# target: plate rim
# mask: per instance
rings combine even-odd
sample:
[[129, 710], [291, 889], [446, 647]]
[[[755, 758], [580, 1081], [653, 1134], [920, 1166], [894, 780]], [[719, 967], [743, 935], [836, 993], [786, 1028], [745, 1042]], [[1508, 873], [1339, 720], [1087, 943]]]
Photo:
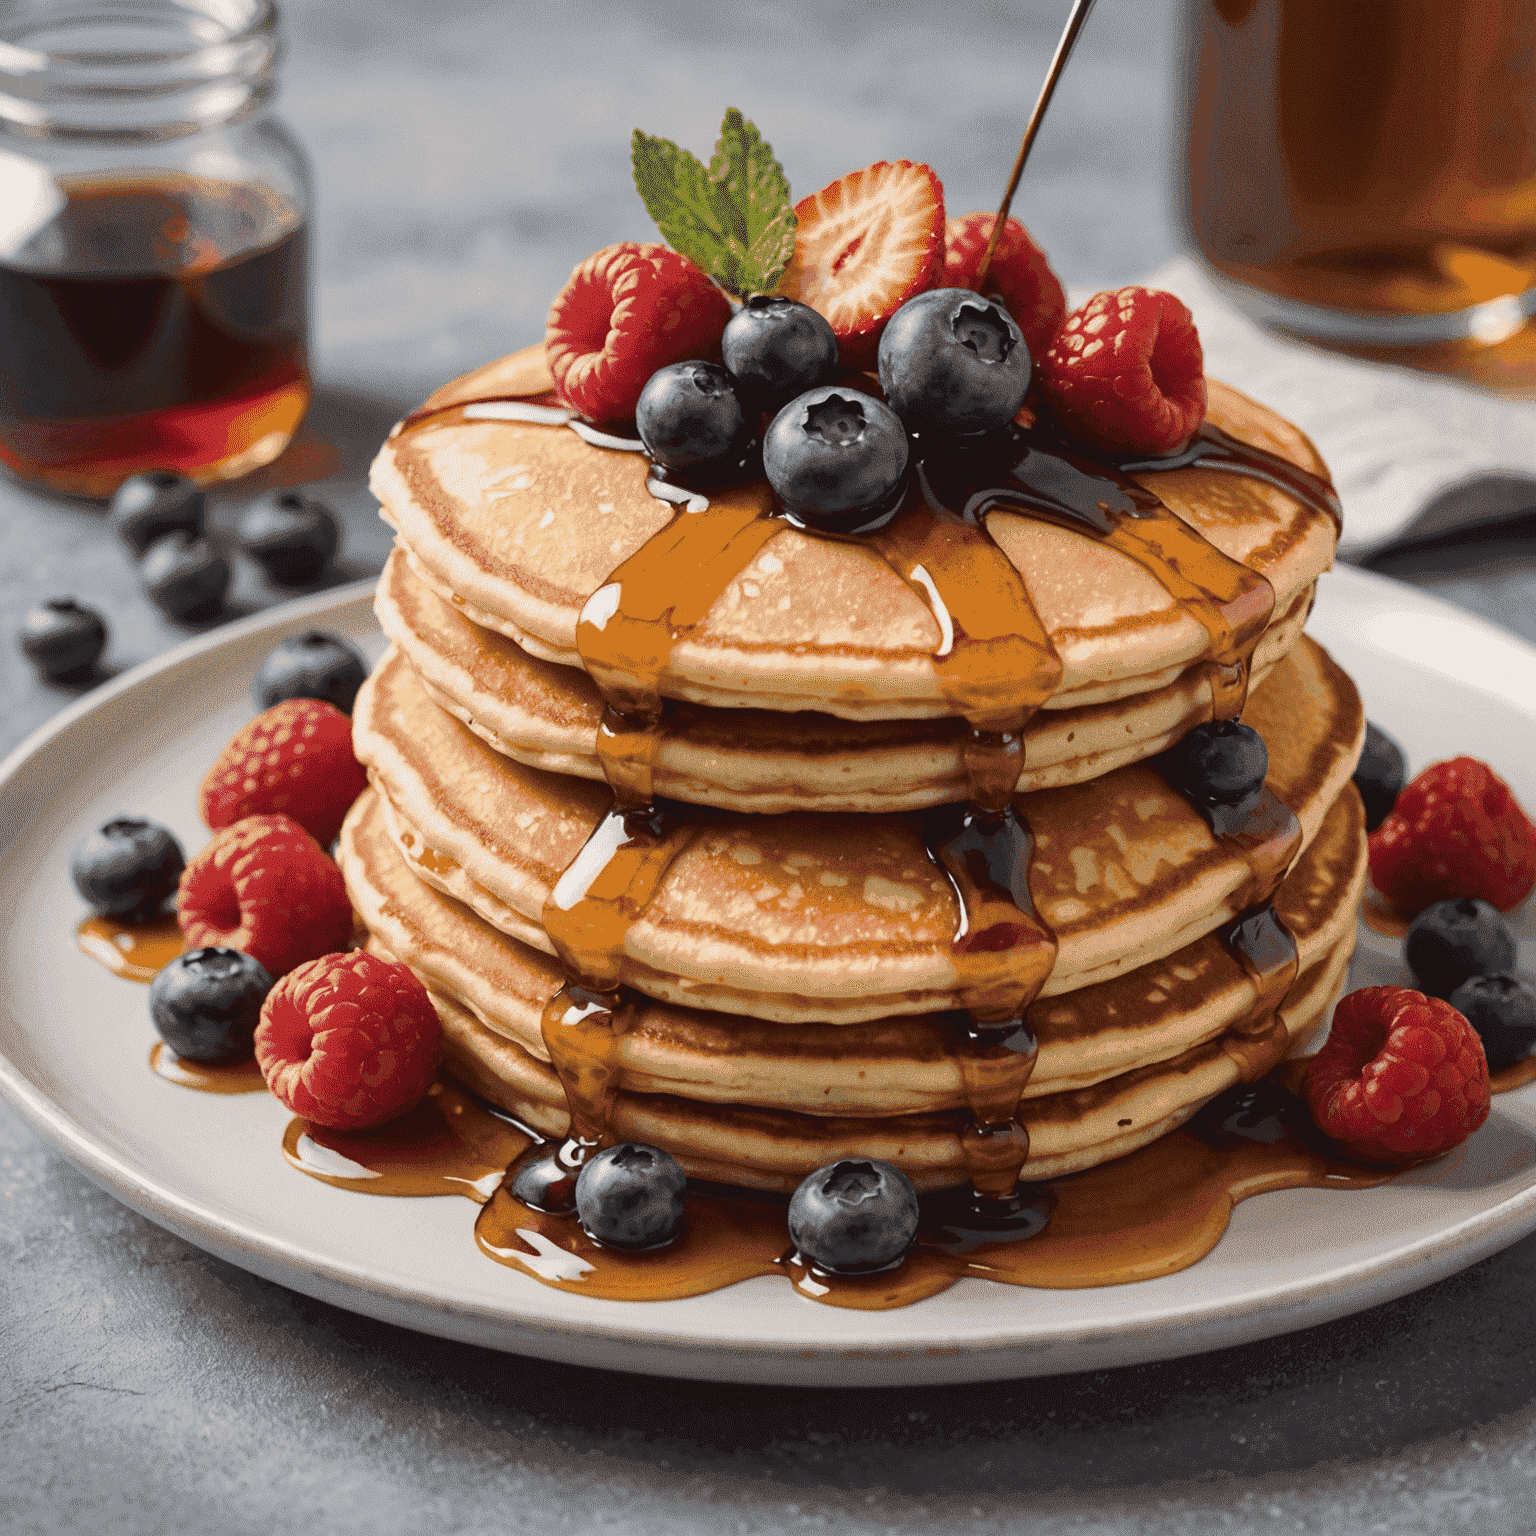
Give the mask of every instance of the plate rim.
[[[824, 1340], [758, 1335], [703, 1339], [651, 1322], [640, 1304], [632, 1322], [610, 1323], [597, 1316], [575, 1328], [565, 1316], [538, 1315], [539, 1285], [513, 1310], [435, 1296], [370, 1271], [367, 1264], [313, 1252], [291, 1238], [230, 1218], [104, 1144], [0, 1051], [0, 1092], [27, 1124], [94, 1183], [154, 1223], [242, 1268], [321, 1300], [398, 1326], [535, 1357], [667, 1376], [784, 1385], [886, 1385], [974, 1381], [1102, 1368], [1192, 1354], [1307, 1327], [1374, 1306], [1456, 1272], [1536, 1228], [1536, 1183], [1443, 1228], [1299, 1282], [1210, 1302], [1127, 1309], [1115, 1320], [995, 1330], [987, 1337], [904, 1337], [842, 1346]], [[372, 600], [372, 578], [298, 598], [187, 640], [72, 702], [28, 736], [0, 762], [0, 804], [30, 759], [106, 704], [206, 654], [267, 633], [291, 629]], [[1432, 612], [1495, 647], [1523, 678], [1485, 691], [1536, 720], [1536, 645], [1433, 594], [1345, 565], [1323, 579], [1376, 607], [1385, 603]], [[1368, 1300], [1356, 1294], [1366, 1281], [1374, 1282]]]

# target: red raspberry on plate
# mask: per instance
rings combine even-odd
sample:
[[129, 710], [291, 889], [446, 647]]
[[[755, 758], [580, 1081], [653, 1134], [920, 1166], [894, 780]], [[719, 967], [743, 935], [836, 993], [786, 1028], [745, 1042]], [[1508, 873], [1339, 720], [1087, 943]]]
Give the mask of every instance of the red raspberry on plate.
[[274, 976], [280, 976], [305, 961], [345, 946], [351, 942], [353, 915], [340, 871], [309, 833], [286, 815], [251, 816], [217, 832], [181, 873], [177, 917], [188, 949], [209, 946], [237, 948], [260, 962]]
[[1200, 339], [1188, 308], [1172, 294], [1135, 286], [1098, 294], [1069, 315], [1052, 344], [1037, 361], [1036, 381], [1054, 421], [1067, 437], [1114, 454], [1152, 457], [1171, 453], [1183, 446], [1205, 419], [1207, 396]]
[[546, 327], [546, 359], [560, 395], [572, 409], [597, 422], [633, 418], [636, 405], [651, 375], [667, 365], [693, 359], [718, 360], [722, 333], [732, 313], [728, 299], [695, 264], [663, 245], [623, 242], [597, 252], [578, 265], [550, 309]]
[[353, 755], [350, 719], [328, 702], [298, 697], [278, 703], [255, 718], [230, 740], [204, 779], [199, 794], [199, 811], [207, 827], [216, 830], [251, 816], [281, 814], [293, 819], [327, 848], [335, 838], [351, 804], [367, 785], [366, 772]]
[[323, 955], [297, 968], [277, 983], [266, 998], [255, 1034], [255, 1055], [269, 1090], [291, 1111], [314, 1123], [342, 1131], [381, 1125], [415, 1107], [434, 1078], [441, 1056], [441, 1027], [426, 988], [405, 965], [357, 950]]
[[[1060, 330], [1067, 310], [1063, 288], [1044, 256], [1018, 221], [1009, 217], [988, 270], [985, 293], [1000, 297], [1022, 332], [1033, 360], [1042, 356]], [[995, 221], [992, 213], [975, 213], [947, 220], [944, 286], [977, 290], [976, 275]]]
[[1308, 1066], [1303, 1090], [1316, 1125], [1358, 1159], [1371, 1162], [1408, 1162], [1442, 1152], [1460, 1144], [1488, 1118], [1490, 1101], [1488, 1069], [1481, 1040], [1462, 1015], [1445, 1002], [1403, 987], [1383, 986], [1360, 989], [1339, 1000], [1328, 1039]]
[[1479, 759], [1460, 757], [1428, 767], [1401, 790], [1392, 810], [1368, 840], [1370, 872], [1377, 889], [1405, 916], [1412, 917], [1437, 901], [1457, 897], [1480, 897], [1506, 912], [1520, 904], [1536, 884], [1536, 829], [1506, 783]]
[[928, 165], [905, 161], [876, 163], [842, 177], [796, 204], [797, 224], [793, 256], [780, 281], [779, 294], [815, 308], [832, 325], [844, 366], [872, 369], [883, 329], [899, 306], [943, 280], [945, 252], [945, 220], [942, 184]]

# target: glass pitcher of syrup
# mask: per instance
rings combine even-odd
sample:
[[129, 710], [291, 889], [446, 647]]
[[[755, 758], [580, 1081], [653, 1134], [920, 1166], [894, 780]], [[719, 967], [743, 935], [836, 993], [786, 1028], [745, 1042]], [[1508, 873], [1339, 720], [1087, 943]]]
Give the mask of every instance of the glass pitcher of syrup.
[[1523, 387], [1536, 380], [1536, 345], [1528, 333], [1536, 305], [1536, 4], [1531, 0], [1186, 0], [1187, 132], [1186, 221], [1190, 237], [1231, 298], [1258, 320], [1323, 344]]
[[307, 163], [294, 137], [269, 111], [279, 55], [277, 16], [271, 0], [13, 0], [0, 7], [0, 462], [26, 483], [68, 494], [105, 498], [129, 475], [148, 468], [174, 468], [201, 482], [233, 478], [272, 461], [287, 445], [309, 405], [307, 220], [311, 195]]

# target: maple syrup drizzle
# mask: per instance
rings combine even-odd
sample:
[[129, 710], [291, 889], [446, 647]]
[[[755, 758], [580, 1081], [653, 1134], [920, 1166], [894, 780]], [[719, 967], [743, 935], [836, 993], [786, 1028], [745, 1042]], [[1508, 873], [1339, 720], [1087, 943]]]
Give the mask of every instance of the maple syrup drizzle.
[[[1300, 852], [1303, 832], [1296, 814], [1266, 785], [1237, 804], [1212, 803], [1186, 792], [1186, 797], [1201, 813], [1220, 842], [1244, 856], [1249, 875], [1235, 898], [1241, 914], [1217, 930], [1218, 936], [1255, 988], [1255, 1000], [1228, 1032], [1240, 1037], [1274, 1036], [1273, 1025], [1296, 979], [1300, 961], [1294, 938], [1274, 907], [1272, 898]], [[1244, 1062], [1246, 1079], [1258, 1075], [1285, 1051], [1278, 1048], [1278, 1054], [1256, 1066]]]
[[1173, 455], [1140, 461], [1122, 461], [1118, 467], [1123, 474], [1154, 473], [1193, 467], [1238, 473], [1267, 482], [1333, 521], [1336, 539], [1343, 534], [1343, 506], [1330, 480], [1296, 465], [1280, 455], [1242, 441], [1208, 421], [1203, 423], [1184, 449]]
[[149, 1065], [156, 1075], [178, 1086], [216, 1094], [237, 1094], [266, 1091], [266, 1083], [253, 1054], [231, 1062], [201, 1062], [180, 1056], [162, 1040], [154, 1045], [149, 1054]]
[[76, 929], [77, 941], [82, 951], [103, 965], [114, 974], [129, 980], [147, 983], [168, 963], [182, 952], [184, 938], [172, 912], [145, 923], [130, 924], [109, 917], [93, 914], [81, 920]]
[[[1017, 1109], [1037, 1055], [1024, 1013], [1055, 964], [1055, 941], [1035, 911], [1027, 883], [1033, 837], [1012, 800], [1023, 765], [1023, 728], [1059, 685], [1062, 664], [1017, 570], [986, 530], [986, 514], [1005, 507], [1084, 528], [1146, 569], [1205, 630], [1213, 718], [1236, 716], [1246, 701], [1251, 655], [1272, 617], [1275, 595], [1269, 580], [1222, 553], [1131, 477], [1131, 469], [1250, 466], [1253, 473], [1337, 517], [1337, 502], [1327, 484], [1211, 427], [1180, 454], [1154, 465], [1108, 466], [1012, 425], [972, 443], [948, 443], [939, 459], [918, 461], [916, 483], [897, 515], [859, 535], [920, 598], [939, 627], [934, 668], [946, 701], [971, 727], [964, 753], [969, 803], [924, 823], [929, 856], [950, 880], [958, 908], [952, 951], [964, 1014], [950, 1037], [971, 1115], [961, 1139], [971, 1180], [970, 1211], [986, 1228], [1034, 1234], [1040, 1227], [1038, 1203], [1016, 1188], [1029, 1146]], [[766, 504], [716, 505], [652, 467], [647, 488], [673, 504], [673, 515], [587, 600], [578, 623], [576, 648], [607, 704], [595, 745], [616, 803], [556, 887], [544, 919], [568, 977], [544, 1010], [543, 1037], [568, 1096], [572, 1129], [561, 1148], [534, 1150], [520, 1165], [520, 1192], [548, 1212], [571, 1210], [578, 1167], [606, 1138], [622, 1036], [634, 1006], [619, 984], [624, 938], [688, 836], [676, 815], [662, 832], [654, 799], [654, 766], [664, 737], [667, 703], [661, 692], [674, 648], [783, 526]], [[1229, 947], [1255, 981], [1259, 1007], [1277, 993], [1285, 965], [1272, 954], [1284, 925], [1257, 915], [1233, 926]], [[405, 419], [398, 431], [449, 410], [525, 406], [530, 397], [500, 396], [427, 409]], [[1265, 843], [1246, 831], [1238, 836], [1257, 876]], [[579, 434], [597, 446], [632, 451], [637, 444], [586, 431]], [[1262, 892], [1266, 901], [1284, 870], [1281, 866]]]

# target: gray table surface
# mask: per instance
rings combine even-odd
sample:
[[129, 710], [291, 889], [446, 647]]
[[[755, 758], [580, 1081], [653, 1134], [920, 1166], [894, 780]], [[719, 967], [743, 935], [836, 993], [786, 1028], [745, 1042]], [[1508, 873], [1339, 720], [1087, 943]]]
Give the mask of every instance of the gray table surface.
[[[1215, 1355], [1089, 1375], [963, 1388], [801, 1392], [675, 1383], [529, 1362], [413, 1334], [329, 1308], [211, 1258], [131, 1213], [87, 1182], [0, 1105], [0, 1528], [10, 1532], [744, 1532], [1508, 1532], [1528, 1530], [1536, 1451], [1536, 1237], [1421, 1293], [1325, 1327]], [[312, 150], [318, 177], [318, 401], [282, 476], [322, 482], [347, 524], [339, 578], [376, 571], [388, 542], [363, 485], [366, 462], [391, 420], [439, 381], [538, 336], [547, 303], [577, 259], [615, 239], [652, 237], [628, 178], [627, 134], [639, 125], [707, 152], [723, 107], [739, 104], [773, 142], [799, 194], [872, 159], [911, 157], [939, 168], [953, 212], [994, 204], [1066, 0], [992, 0], [988, 3], [595, 3], [568, 7], [476, 0], [292, 0], [284, 111]], [[1179, 43], [1174, 0], [1102, 0], [1022, 189], [1018, 207], [1069, 282], [1105, 286], [1147, 271], [1178, 248], [1171, 193]], [[109, 615], [112, 669], [144, 661], [185, 636], [150, 607], [95, 506], [41, 498], [0, 485], [0, 617], [9, 631], [35, 599], [68, 591]], [[1536, 569], [1520, 547], [1420, 560], [1410, 576], [1531, 635]], [[35, 679], [7, 637], [0, 651], [0, 754], [69, 700]], [[279, 597], [241, 565], [232, 599], [246, 612]], [[215, 526], [228, 530], [249, 485], [217, 494]]]

